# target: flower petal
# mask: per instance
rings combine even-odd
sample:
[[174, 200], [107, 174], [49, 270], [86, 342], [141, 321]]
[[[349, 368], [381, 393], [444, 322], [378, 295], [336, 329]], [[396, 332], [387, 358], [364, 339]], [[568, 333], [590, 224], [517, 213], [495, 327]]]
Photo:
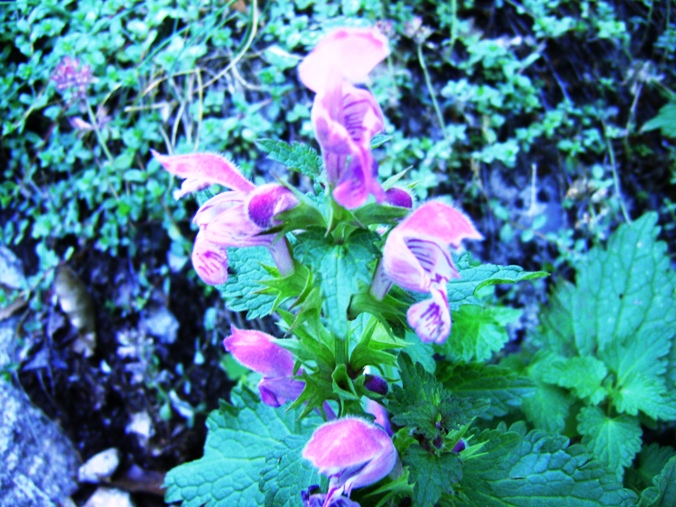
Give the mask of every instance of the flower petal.
[[151, 149], [152, 154], [162, 165], [170, 173], [186, 179], [181, 190], [181, 195], [196, 190], [206, 188], [212, 184], [217, 183], [229, 189], [236, 190], [247, 193], [253, 190], [255, 186], [241, 174], [236, 165], [219, 155], [206, 153], [200, 153], [170, 156], [162, 155]]
[[191, 256], [194, 269], [202, 280], [209, 285], [220, 285], [225, 283], [228, 278], [228, 266], [227, 247], [219, 244], [213, 243], [207, 240], [201, 230], [197, 235]]
[[274, 234], [262, 235], [263, 229], [250, 220], [246, 207], [246, 203], [239, 203], [221, 212], [206, 223], [201, 226], [206, 238], [211, 242], [229, 246], [243, 247], [256, 246], [268, 246], [276, 239]]
[[398, 226], [417, 236], [423, 235], [432, 236], [458, 249], [462, 240], [467, 239], [482, 240], [483, 236], [477, 231], [469, 218], [463, 213], [454, 207], [438, 201], [431, 201], [422, 205], [404, 220]]
[[305, 383], [302, 381], [287, 377], [263, 377], [258, 385], [262, 401], [267, 405], [273, 407], [278, 407], [289, 401], [297, 399], [303, 391]]
[[451, 319], [447, 296], [444, 285], [444, 288], [435, 287], [431, 289], [432, 298], [423, 301], [415, 304], [410, 307], [407, 313], [407, 319], [409, 324], [423, 342], [428, 342], [443, 343], [449, 336], [451, 329]]
[[281, 223], [273, 218], [278, 214], [294, 207], [300, 202], [290, 190], [279, 184], [267, 184], [257, 187], [248, 197], [248, 202], [247, 206], [248, 218], [259, 227], [265, 230]]
[[298, 67], [299, 77], [304, 84], [314, 92], [319, 93], [325, 88], [328, 77], [332, 72], [338, 71], [344, 79], [354, 83], [363, 83], [369, 72], [379, 63], [389, 55], [388, 41], [382, 33], [375, 28], [341, 28], [327, 34], [305, 58]]
[[240, 330], [233, 327], [233, 333], [223, 341], [226, 351], [230, 352], [239, 363], [267, 377], [292, 377], [294, 373], [294, 359], [292, 353], [276, 343], [276, 339], [272, 336], [256, 330]]
[[355, 417], [347, 417], [323, 424], [313, 434], [303, 451], [302, 455], [317, 467], [320, 473], [333, 477], [338, 475], [340, 484], [344, 484], [348, 488], [364, 486], [377, 481], [388, 474], [392, 469], [396, 460], [396, 452], [390, 438], [382, 428]]
[[194, 217], [193, 222], [201, 228], [206, 225], [219, 214], [237, 205], [244, 203], [246, 195], [237, 191], [230, 191], [220, 193], [209, 199], [201, 205]]

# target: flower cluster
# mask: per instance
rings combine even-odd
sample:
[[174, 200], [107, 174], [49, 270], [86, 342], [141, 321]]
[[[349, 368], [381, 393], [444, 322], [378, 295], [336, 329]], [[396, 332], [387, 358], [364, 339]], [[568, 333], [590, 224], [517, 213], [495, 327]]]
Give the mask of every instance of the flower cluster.
[[76, 97], [82, 98], [86, 95], [87, 89], [93, 81], [92, 68], [87, 65], [82, 65], [78, 59], [68, 57], [64, 57], [51, 74], [51, 80], [54, 81], [56, 87], [59, 92], [63, 92], [70, 89]]
[[[313, 487], [302, 492], [304, 507], [359, 507], [350, 497], [352, 490], [378, 482], [394, 470], [398, 455], [392, 440], [393, 430], [385, 407], [377, 402], [388, 395], [387, 380], [371, 373], [371, 365], [380, 366], [372, 358], [351, 363], [349, 338], [318, 329], [325, 325], [318, 315], [330, 283], [313, 292], [314, 276], [309, 269], [298, 269], [289, 238], [302, 243], [305, 230], [320, 228], [321, 236], [330, 238], [333, 228], [344, 234], [339, 239], [343, 243], [351, 230], [361, 229], [368, 238], [384, 237], [384, 247], [371, 283], [369, 300], [382, 301], [394, 283], [411, 292], [429, 294], [428, 298], [411, 305], [405, 316], [422, 341], [442, 343], [450, 334], [451, 322], [446, 283], [459, 276], [449, 249], [458, 248], [463, 240], [483, 238], [462, 211], [441, 202], [431, 201], [415, 208], [411, 194], [400, 188], [383, 189], [377, 178], [377, 165], [370, 147], [373, 137], [385, 129], [384, 115], [370, 90], [365, 85], [368, 75], [389, 53], [388, 41], [377, 29], [342, 28], [329, 33], [298, 66], [300, 80], [315, 93], [311, 117], [325, 166], [326, 200], [334, 200], [327, 210], [344, 209], [318, 225], [299, 218], [305, 208], [297, 209], [300, 194], [282, 184], [270, 183], [257, 186], [243, 176], [233, 163], [216, 154], [153, 155], [169, 173], [184, 179], [177, 197], [218, 184], [227, 190], [202, 203], [193, 220], [198, 228], [191, 260], [197, 273], [207, 284], [220, 285], [228, 280], [228, 247], [268, 247], [281, 275], [275, 283], [288, 282], [299, 289], [292, 307], [303, 306], [316, 319], [301, 344], [280, 339], [259, 331], [235, 329], [224, 341], [225, 350], [243, 365], [263, 376], [258, 385], [262, 402], [274, 408], [289, 402], [303, 403], [322, 392], [307, 409], [323, 407], [321, 414], [328, 421], [315, 430], [301, 455], [330, 479], [326, 494]], [[380, 204], [377, 218], [365, 225], [354, 217], [368, 201]], [[361, 411], [375, 417], [375, 424], [351, 414]], [[298, 315], [288, 331], [293, 336], [295, 326], [303, 326]], [[338, 404], [338, 418], [327, 401]], [[337, 396], [332, 389], [343, 389], [347, 395]], [[303, 354], [292, 353], [302, 349], [303, 342], [308, 348]], [[342, 228], [334, 225], [335, 220], [344, 220]], [[368, 398], [363, 410], [359, 404], [364, 397]], [[299, 283], [300, 273], [311, 273]]]

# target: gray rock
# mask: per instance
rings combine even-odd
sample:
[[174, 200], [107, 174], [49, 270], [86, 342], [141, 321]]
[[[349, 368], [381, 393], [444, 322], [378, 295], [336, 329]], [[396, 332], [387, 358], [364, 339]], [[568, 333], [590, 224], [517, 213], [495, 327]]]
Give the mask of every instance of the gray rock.
[[[49, 420], [43, 412], [34, 406], [22, 391], [0, 378], [0, 507], [49, 507], [63, 505], [77, 489], [76, 477], [80, 459], [76, 450], [70, 441], [53, 421]], [[9, 319], [0, 323], [0, 336], [14, 336], [15, 319]], [[7, 355], [8, 350], [0, 351]]]

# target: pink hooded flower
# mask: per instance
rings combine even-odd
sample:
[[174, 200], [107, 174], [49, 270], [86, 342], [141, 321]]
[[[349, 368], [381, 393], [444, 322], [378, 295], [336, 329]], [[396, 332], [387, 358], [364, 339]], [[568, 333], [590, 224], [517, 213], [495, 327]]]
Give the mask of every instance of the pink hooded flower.
[[362, 86], [355, 86], [366, 81], [368, 73], [390, 53], [387, 40], [378, 29], [343, 28], [334, 31], [325, 36], [300, 64], [298, 70], [301, 81], [316, 94], [312, 110], [312, 120], [316, 135], [321, 147], [329, 184], [334, 188], [333, 195], [337, 202], [346, 208], [353, 209], [364, 204], [369, 194], [373, 194], [379, 203], [385, 199], [384, 191], [376, 180], [377, 167], [371, 153], [370, 144], [372, 137], [384, 129], [384, 118], [379, 106], [370, 91]]
[[400, 286], [411, 291], [429, 293], [431, 298], [412, 305], [407, 312], [408, 323], [424, 342], [444, 343], [450, 333], [451, 321], [446, 284], [451, 278], [459, 278], [448, 247], [458, 248], [462, 239], [482, 239], [482, 235], [476, 230], [470, 220], [461, 212], [453, 207], [440, 202], [432, 201], [424, 204], [417, 209], [391, 231], [384, 246], [382, 267], [387, 277]]
[[238, 362], [263, 376], [258, 386], [262, 401], [269, 406], [278, 407], [288, 401], [295, 400], [302, 392], [304, 388], [304, 382], [293, 378], [294, 374], [294, 359], [292, 353], [276, 343], [277, 339], [265, 333], [254, 330], [240, 330], [233, 327], [233, 333], [223, 341], [226, 351], [231, 353]]
[[367, 486], [376, 482], [388, 475], [392, 471], [397, 459], [397, 454], [389, 435], [380, 427], [355, 417], [346, 417], [321, 425], [314, 433], [302, 452], [303, 457], [311, 462], [321, 473], [329, 477], [329, 490], [322, 507], [338, 505], [344, 494], [348, 498], [352, 489]]
[[276, 234], [264, 234], [265, 231], [278, 224], [274, 216], [297, 205], [298, 201], [291, 191], [278, 184], [265, 184], [257, 187], [243, 176], [235, 165], [219, 155], [205, 153], [167, 156], [152, 151], [153, 155], [168, 172], [185, 179], [176, 196], [181, 197], [185, 194], [206, 188], [213, 184], [219, 184], [231, 190], [217, 195], [205, 202], [199, 209], [193, 220], [199, 228], [192, 254], [193, 265], [201, 279], [212, 286], [227, 282], [227, 247], [267, 246], [283, 276], [293, 273], [293, 265], [285, 238], [278, 239]]

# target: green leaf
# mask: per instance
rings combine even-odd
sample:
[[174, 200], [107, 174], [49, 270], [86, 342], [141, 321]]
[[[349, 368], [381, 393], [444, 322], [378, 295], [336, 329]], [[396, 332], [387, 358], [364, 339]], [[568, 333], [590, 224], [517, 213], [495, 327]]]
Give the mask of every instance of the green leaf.
[[549, 435], [539, 430], [534, 430], [526, 434], [525, 425], [519, 423], [507, 430], [503, 426], [495, 430], [484, 431], [473, 445], [482, 445], [479, 453], [464, 462], [463, 479], [456, 488], [457, 497], [444, 497], [449, 505], [487, 507], [511, 507], [515, 506], [536, 507], [545, 505], [549, 507], [570, 506], [580, 507], [595, 506], [603, 507], [607, 506], [628, 507], [635, 504], [636, 498], [634, 493], [623, 488], [621, 482], [599, 462], [593, 461], [583, 446], [570, 446], [566, 437]]
[[289, 435], [278, 444], [267, 457], [265, 465], [261, 472], [259, 488], [265, 494], [265, 507], [296, 507], [299, 503], [301, 490], [315, 484], [319, 485], [323, 478], [311, 463], [303, 458], [301, 454], [303, 449], [310, 437], [310, 432], [300, 435]]
[[489, 360], [493, 353], [499, 351], [509, 339], [505, 325], [518, 319], [521, 314], [521, 310], [503, 307], [488, 307], [466, 304], [453, 313], [453, 323], [452, 334], [444, 344], [437, 347], [442, 353], [450, 356], [454, 359], [469, 362], [473, 360], [484, 361]]
[[625, 483], [636, 491], [640, 491], [652, 485], [655, 477], [660, 474], [662, 470], [670, 459], [676, 456], [676, 450], [670, 447], [661, 447], [656, 443], [652, 443], [641, 450], [634, 462], [634, 466], [626, 470]]
[[352, 234], [344, 244], [332, 244], [332, 239], [317, 231], [311, 231], [297, 236], [298, 241], [293, 250], [300, 262], [311, 266], [319, 285], [324, 302], [323, 307], [331, 331], [342, 338], [346, 338], [348, 330], [347, 312], [352, 296], [360, 291], [360, 286], [368, 287], [372, 277], [372, 270], [370, 266], [375, 260], [378, 253], [375, 244], [379, 238], [376, 233], [367, 232]]
[[[610, 238], [606, 249], [597, 247], [591, 249], [586, 260], [577, 266], [576, 284], [563, 283], [558, 285], [551, 299], [551, 305], [542, 315], [544, 345], [557, 353], [568, 356], [597, 357], [615, 377], [615, 384], [609, 387], [611, 398], [617, 410], [633, 416], [641, 411], [653, 418], [669, 420], [676, 417], [676, 399], [668, 394], [666, 374], [670, 375], [668, 357], [676, 325], [676, 274], [670, 267], [670, 261], [666, 253], [666, 244], [656, 240], [659, 230], [656, 213], [648, 213], [632, 223], [622, 225]], [[601, 395], [599, 391], [590, 395], [596, 399]]]
[[435, 376], [426, 371], [420, 363], [413, 363], [406, 354], [400, 354], [399, 359], [400, 375], [402, 386], [394, 385], [387, 399], [387, 407], [392, 415], [392, 421], [401, 426], [409, 426], [427, 440], [432, 442], [444, 432], [450, 431], [470, 422], [473, 418], [482, 414], [488, 407], [488, 401], [483, 399], [461, 398], [455, 396], [438, 381]]
[[265, 467], [266, 458], [270, 452], [283, 439], [292, 433], [295, 423], [293, 413], [270, 407], [261, 403], [255, 394], [246, 388], [232, 390], [231, 397], [233, 403], [211, 413], [207, 420], [208, 433], [202, 458], [179, 466], [171, 470], [166, 476], [164, 485], [167, 489], [165, 500], [169, 502], [182, 502], [182, 507], [246, 507], [263, 504], [264, 496], [259, 489], [259, 475]]
[[640, 498], [639, 507], [671, 507], [676, 505], [676, 457], [672, 457], [664, 467], [661, 473], [654, 480], [654, 485], [643, 491]]
[[315, 178], [320, 175], [322, 168], [322, 159], [314, 149], [304, 144], [296, 142], [289, 144], [283, 141], [268, 139], [260, 139], [256, 141], [257, 146], [268, 155], [268, 157], [286, 166], [290, 169], [301, 173], [311, 178]]
[[536, 388], [534, 395], [524, 400], [522, 405], [522, 409], [528, 420], [533, 423], [535, 427], [552, 433], [562, 433], [566, 425], [566, 420], [569, 416], [570, 408], [574, 400], [564, 389], [544, 382], [543, 378], [547, 375], [550, 363], [546, 360], [549, 356], [545, 354], [545, 360], [540, 354], [536, 354], [535, 358], [532, 359], [526, 371], [535, 384]]
[[579, 357], [569, 358], [557, 357], [547, 361], [547, 367], [542, 376], [543, 381], [573, 390], [574, 395], [594, 405], [598, 404], [606, 397], [607, 391], [602, 384], [608, 373], [604, 363], [593, 357], [589, 356]]
[[458, 364], [450, 365], [444, 361], [442, 369], [437, 376], [446, 388], [456, 395], [463, 397], [478, 398], [483, 398], [490, 401], [490, 406], [481, 417], [490, 418], [503, 416], [519, 407], [525, 399], [535, 394], [535, 386], [531, 380], [519, 375], [507, 368], [494, 365], [473, 364], [467, 365]]
[[638, 418], [625, 415], [614, 417], [609, 417], [598, 407], [583, 407], [578, 414], [578, 431], [583, 437], [582, 443], [603, 463], [616, 474], [618, 480], [622, 480], [624, 468], [629, 466], [640, 449], [642, 432]]
[[640, 131], [643, 132], [659, 129], [661, 130], [662, 135], [669, 137], [676, 137], [676, 102], [669, 102], [661, 108], [656, 116], [644, 124]]
[[648, 373], [644, 374], [636, 373], [622, 381], [622, 385], [616, 390], [611, 392], [611, 398], [619, 412], [636, 415], [641, 411], [654, 419], [660, 419], [668, 421], [676, 419], [676, 399], [673, 392], [669, 393], [661, 379], [655, 378]]
[[227, 282], [223, 285], [218, 287], [221, 291], [228, 308], [233, 311], [247, 311], [247, 319], [253, 320], [270, 314], [273, 310], [276, 296], [260, 292], [266, 288], [260, 282], [273, 279], [264, 266], [275, 265], [266, 247], [249, 247], [247, 248], [228, 248], [228, 262], [230, 274]]
[[463, 254], [455, 263], [461, 278], [449, 281], [447, 285], [449, 302], [452, 310], [457, 310], [461, 305], [468, 304], [481, 305], [478, 299], [473, 296], [477, 291], [486, 286], [502, 284], [511, 284], [523, 281], [540, 279], [550, 274], [541, 271], [535, 272], [528, 272], [517, 266], [501, 266], [489, 264], [482, 264], [475, 266], [470, 263], [470, 254]]
[[[563, 296], [555, 313], [544, 312], [543, 321], [547, 329], [546, 340], [557, 342], [560, 338], [560, 329], [571, 330], [577, 352], [581, 355], [591, 355], [598, 350], [602, 352], [613, 343], [624, 346], [631, 343], [638, 333], [650, 338], [650, 353], [642, 358], [641, 369], [655, 366], [660, 357], [668, 353], [669, 341], [676, 323], [676, 301], [673, 297], [676, 276], [669, 267], [670, 262], [666, 252], [666, 243], [655, 241], [660, 229], [656, 226], [657, 214], [649, 212], [631, 224], [623, 224], [610, 238], [606, 249], [599, 247], [592, 248], [585, 261], [576, 266], [577, 272], [575, 288], [564, 283]], [[628, 363], [635, 364], [635, 358], [630, 358]]]
[[451, 492], [453, 485], [460, 481], [462, 474], [462, 466], [461, 461], [457, 453], [446, 452], [438, 456], [427, 451], [417, 443], [408, 447], [403, 460], [403, 464], [408, 467], [410, 473], [409, 479], [415, 483], [413, 490], [413, 504], [421, 506], [432, 506], [436, 504], [444, 493]]

